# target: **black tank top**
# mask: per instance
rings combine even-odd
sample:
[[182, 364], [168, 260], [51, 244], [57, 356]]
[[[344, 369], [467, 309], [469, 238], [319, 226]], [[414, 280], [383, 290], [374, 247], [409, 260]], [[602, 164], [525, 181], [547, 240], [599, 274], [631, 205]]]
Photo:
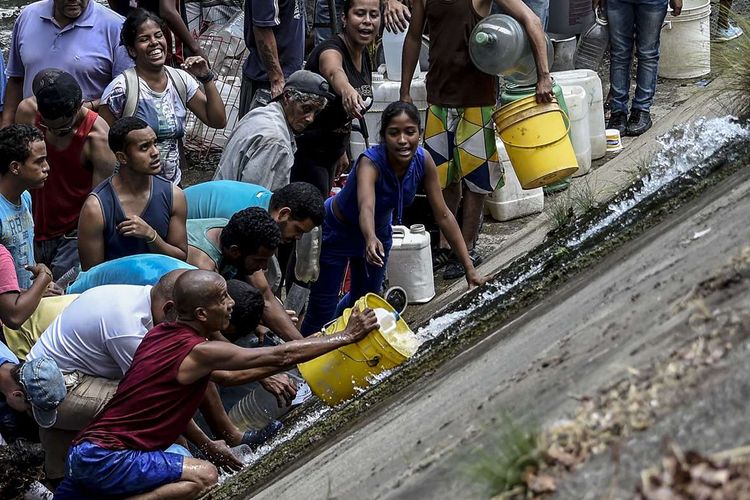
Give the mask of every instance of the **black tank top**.
[[[346, 146], [351, 128], [351, 120], [344, 109], [341, 96], [335, 94], [335, 97], [315, 119], [313, 123], [296, 139], [298, 149], [306, 155], [317, 159], [334, 161], [340, 157]], [[305, 66], [307, 70], [320, 74], [320, 56], [326, 50], [337, 50], [342, 56], [343, 69], [352, 87], [365, 99], [373, 97], [371, 84], [372, 78], [370, 61], [366, 50], [362, 52], [361, 71], [357, 70], [341, 36], [337, 35], [317, 45], [310, 55]]]
[[[117, 225], [125, 220], [125, 215], [112, 185], [110, 177], [94, 189], [92, 193], [99, 201], [102, 208], [105, 226], [104, 231], [105, 261], [132, 255], [151, 253], [147, 243], [145, 239], [120, 235], [117, 229]], [[172, 210], [172, 184], [164, 178], [157, 176], [152, 176], [151, 192], [148, 202], [140, 216], [147, 223], [157, 232], [162, 239], [166, 239], [168, 233]]]

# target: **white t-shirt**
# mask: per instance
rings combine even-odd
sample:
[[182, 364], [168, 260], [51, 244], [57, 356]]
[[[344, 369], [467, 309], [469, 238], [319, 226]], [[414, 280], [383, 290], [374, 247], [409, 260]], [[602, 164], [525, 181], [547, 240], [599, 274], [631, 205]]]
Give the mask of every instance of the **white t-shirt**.
[[151, 286], [123, 285], [104, 285], [87, 290], [68, 306], [45, 331], [27, 356], [27, 361], [46, 356], [53, 359], [63, 373], [78, 371], [89, 375], [120, 380], [129, 367], [138, 346], [148, 330], [153, 327], [151, 307]]

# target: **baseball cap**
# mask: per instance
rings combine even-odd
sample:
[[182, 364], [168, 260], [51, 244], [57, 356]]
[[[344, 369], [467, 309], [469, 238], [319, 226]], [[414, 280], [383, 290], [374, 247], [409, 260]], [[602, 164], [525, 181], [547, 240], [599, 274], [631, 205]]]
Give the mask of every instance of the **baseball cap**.
[[331, 93], [329, 84], [325, 78], [313, 72], [306, 70], [298, 70], [291, 74], [285, 83], [284, 89], [293, 89], [303, 93], [313, 94], [324, 97], [330, 101], [334, 99], [335, 95]]
[[82, 104], [82, 90], [73, 76], [62, 70], [55, 68], [49, 68], [38, 72], [32, 83], [32, 90], [37, 100], [38, 110], [44, 118], [52, 120], [63, 117], [71, 116]]
[[20, 369], [20, 382], [26, 393], [28, 400], [32, 407], [33, 416], [41, 428], [49, 428], [55, 424], [57, 415], [57, 408], [66, 396], [66, 389], [64, 379], [55, 361], [48, 357], [41, 357], [24, 363]]

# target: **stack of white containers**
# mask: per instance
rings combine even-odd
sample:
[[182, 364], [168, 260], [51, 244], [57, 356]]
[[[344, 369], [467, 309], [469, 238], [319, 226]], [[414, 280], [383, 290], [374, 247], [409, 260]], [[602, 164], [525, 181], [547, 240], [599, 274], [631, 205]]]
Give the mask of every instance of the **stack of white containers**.
[[500, 161], [505, 173], [504, 184], [488, 196], [485, 203], [485, 207], [496, 221], [506, 221], [542, 212], [544, 207], [544, 198], [543, 187], [526, 190], [522, 188], [509, 159], [503, 142], [497, 137], [496, 142]]
[[405, 290], [410, 303], [425, 303], [431, 300], [435, 295], [430, 239], [430, 235], [422, 224], [415, 224], [409, 227], [397, 225], [393, 227], [393, 242], [387, 265], [387, 274], [389, 286], [399, 286]]
[[605, 125], [603, 105], [603, 93], [601, 81], [597, 73], [591, 70], [582, 69], [578, 70], [555, 72], [551, 74], [555, 82], [559, 84], [564, 90], [573, 86], [579, 86], [583, 87], [586, 93], [586, 99], [588, 106], [588, 111], [589, 131], [591, 147], [591, 158], [596, 159], [604, 157], [606, 153], [606, 141]]

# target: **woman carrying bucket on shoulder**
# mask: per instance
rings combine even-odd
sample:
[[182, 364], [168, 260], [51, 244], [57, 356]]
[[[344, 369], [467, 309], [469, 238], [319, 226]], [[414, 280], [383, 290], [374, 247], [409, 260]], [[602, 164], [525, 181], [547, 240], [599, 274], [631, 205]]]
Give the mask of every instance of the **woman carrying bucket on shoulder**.
[[[383, 111], [380, 132], [380, 143], [370, 148], [360, 156], [343, 189], [335, 196], [326, 201], [326, 214], [323, 226], [323, 240], [320, 258], [320, 277], [312, 286], [308, 309], [301, 331], [305, 336], [318, 332], [328, 322], [339, 315], [359, 298], [369, 292], [381, 293], [388, 257], [392, 242], [391, 223], [402, 224], [403, 209], [413, 202], [419, 184], [423, 185], [437, 222], [460, 261], [466, 268], [466, 279], [470, 288], [484, 284], [486, 279], [478, 274], [473, 265], [456, 220], [444, 202], [435, 164], [431, 156], [419, 144], [421, 125], [418, 109], [411, 103], [393, 102]], [[351, 286], [349, 293], [338, 302], [338, 296], [348, 262], [350, 266]]]

